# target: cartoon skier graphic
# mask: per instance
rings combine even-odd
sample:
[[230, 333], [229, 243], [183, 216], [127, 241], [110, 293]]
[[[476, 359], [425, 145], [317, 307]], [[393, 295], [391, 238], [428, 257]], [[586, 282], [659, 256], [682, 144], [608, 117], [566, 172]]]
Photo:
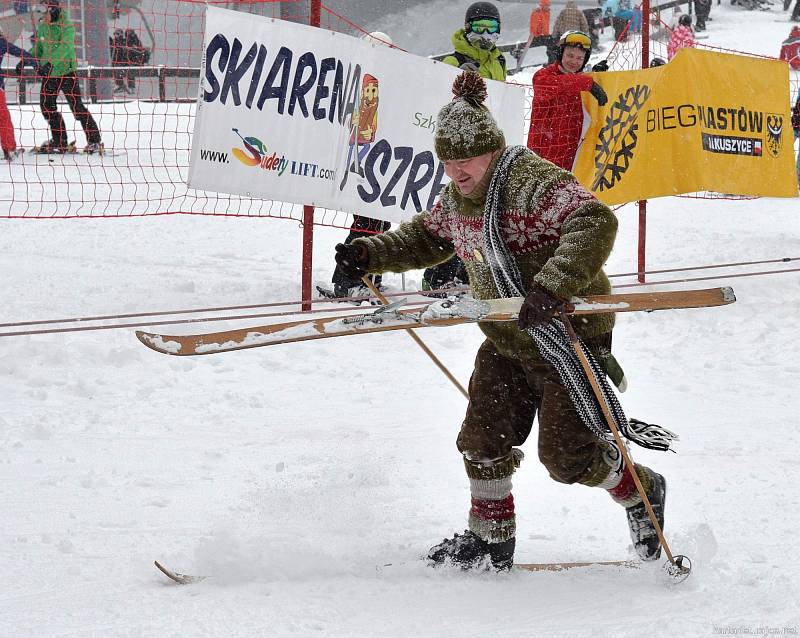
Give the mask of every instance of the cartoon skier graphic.
[[343, 189], [350, 172], [354, 172], [363, 178], [364, 174], [362, 164], [376, 138], [377, 129], [379, 98], [379, 80], [370, 74], [365, 74], [362, 80], [361, 93], [358, 110], [352, 116], [348, 152], [344, 177], [339, 190]]
[[242, 163], [249, 166], [255, 166], [260, 163], [262, 156], [266, 155], [267, 149], [263, 142], [257, 138], [253, 137], [243, 137], [237, 128], [232, 128], [232, 131], [238, 135], [251, 155], [249, 156], [239, 148], [232, 148], [233, 155]]

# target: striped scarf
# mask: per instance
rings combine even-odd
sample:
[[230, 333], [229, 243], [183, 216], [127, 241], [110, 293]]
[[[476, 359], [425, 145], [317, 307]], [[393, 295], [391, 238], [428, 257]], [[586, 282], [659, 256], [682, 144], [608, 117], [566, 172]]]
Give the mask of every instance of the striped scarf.
[[[585, 425], [600, 439], [613, 444], [614, 438], [605, 419], [605, 415], [572, 345], [564, 324], [555, 319], [547, 323], [528, 330], [542, 357], [556, 369], [576, 408]], [[510, 146], [505, 149], [498, 163], [490, 183], [485, 203], [483, 232], [488, 262], [497, 288], [501, 297], [524, 297], [526, 293], [518, 266], [502, 236], [501, 229], [502, 214], [501, 205], [501, 195], [510, 170], [516, 159], [531, 151], [521, 146]], [[579, 339], [578, 344], [589, 363], [594, 377], [618, 429], [625, 438], [645, 448], [664, 451], [669, 449], [671, 441], [679, 438], [675, 434], [657, 425], [626, 418], [618, 399], [608, 382], [605, 373], [583, 341]]]

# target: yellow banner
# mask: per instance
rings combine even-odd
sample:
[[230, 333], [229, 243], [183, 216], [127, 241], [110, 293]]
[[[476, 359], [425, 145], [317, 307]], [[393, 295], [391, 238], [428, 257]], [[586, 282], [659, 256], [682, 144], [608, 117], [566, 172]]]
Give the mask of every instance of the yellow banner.
[[785, 62], [682, 48], [669, 64], [649, 70], [599, 73], [592, 75], [608, 94], [609, 102], [602, 108], [589, 94], [583, 94], [584, 107], [589, 114], [589, 125], [575, 161], [574, 172], [579, 181], [606, 204], [617, 204], [656, 197], [708, 190], [743, 195], [794, 197], [798, 196], [789, 103], [789, 67]]

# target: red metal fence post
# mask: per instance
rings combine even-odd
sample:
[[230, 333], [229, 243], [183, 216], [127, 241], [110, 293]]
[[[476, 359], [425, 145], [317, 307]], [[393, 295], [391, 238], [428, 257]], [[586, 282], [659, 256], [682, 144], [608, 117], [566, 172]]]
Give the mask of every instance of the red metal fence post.
[[309, 23], [311, 26], [320, 27], [321, 21], [321, 0], [310, 0], [310, 8]]
[[[302, 259], [301, 282], [301, 297], [304, 301], [312, 298], [312, 265], [313, 243], [313, 235], [314, 207], [306, 204], [303, 208], [303, 217], [302, 226], [303, 230], [302, 239]], [[309, 300], [302, 303], [302, 310], [306, 311], [311, 309], [311, 304]]]
[[645, 283], [646, 259], [646, 200], [642, 200], [638, 202], [639, 206], [639, 214], [638, 219], [639, 227], [637, 256], [637, 278], [640, 283]]
[[[301, 291], [301, 298], [309, 301], [312, 297], [313, 235], [314, 213], [314, 207], [306, 204], [303, 209], [303, 218], [302, 225], [303, 229], [302, 248]], [[309, 26], [320, 27], [321, 19], [321, 0], [309, 0]], [[307, 301], [302, 304], [302, 310], [306, 311], [311, 309], [311, 302]]]
[[[647, 200], [639, 200], [639, 220], [637, 259], [637, 278], [640, 283], [645, 283], [646, 259], [646, 224]], [[642, 22], [641, 26], [642, 34], [642, 68], [646, 70], [649, 66], [649, 55], [650, 12], [650, 0], [643, 0], [641, 9], [642, 11]]]

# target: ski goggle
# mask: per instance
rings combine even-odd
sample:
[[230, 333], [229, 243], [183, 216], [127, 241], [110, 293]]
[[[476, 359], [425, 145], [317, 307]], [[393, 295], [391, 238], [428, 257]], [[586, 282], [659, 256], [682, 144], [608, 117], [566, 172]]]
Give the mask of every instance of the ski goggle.
[[495, 33], [499, 33], [500, 29], [500, 24], [498, 20], [494, 19], [478, 19], [469, 23], [469, 27], [470, 31], [478, 34], [487, 33], [493, 34]]
[[582, 32], [575, 31], [573, 32], [568, 32], [561, 37], [561, 46], [568, 46], [579, 47], [590, 52], [591, 48], [591, 38]]

